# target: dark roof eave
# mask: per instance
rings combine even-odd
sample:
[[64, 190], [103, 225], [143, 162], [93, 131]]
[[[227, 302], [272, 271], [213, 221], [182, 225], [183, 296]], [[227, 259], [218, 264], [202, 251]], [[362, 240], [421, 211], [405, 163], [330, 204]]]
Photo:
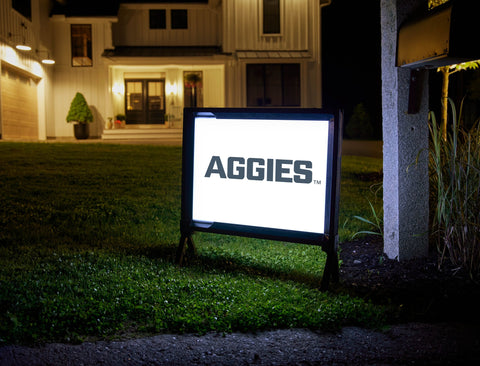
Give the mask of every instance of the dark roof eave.
[[219, 55], [226, 55], [222, 51], [221, 47], [217, 46], [179, 46], [175, 47], [165, 46], [118, 46], [113, 49], [105, 49], [102, 56], [107, 58], [124, 57], [205, 57]]

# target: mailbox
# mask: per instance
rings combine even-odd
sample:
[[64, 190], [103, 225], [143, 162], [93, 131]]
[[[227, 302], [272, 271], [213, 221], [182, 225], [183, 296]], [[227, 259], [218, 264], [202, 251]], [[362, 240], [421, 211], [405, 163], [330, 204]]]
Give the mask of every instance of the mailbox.
[[453, 1], [429, 11], [426, 16], [408, 20], [399, 28], [397, 47], [397, 66], [411, 68], [433, 68], [480, 59], [480, 43], [476, 39], [478, 35], [478, 14], [475, 9], [474, 1], [457, 0]]

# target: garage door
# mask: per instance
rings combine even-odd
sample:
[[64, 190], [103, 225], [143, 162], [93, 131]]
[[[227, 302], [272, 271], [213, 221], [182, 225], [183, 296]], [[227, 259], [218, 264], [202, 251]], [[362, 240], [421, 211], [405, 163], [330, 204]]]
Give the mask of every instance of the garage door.
[[27, 74], [2, 64], [0, 96], [1, 106], [1, 127], [2, 138], [7, 139], [38, 139], [37, 91], [37, 86], [35, 80]]

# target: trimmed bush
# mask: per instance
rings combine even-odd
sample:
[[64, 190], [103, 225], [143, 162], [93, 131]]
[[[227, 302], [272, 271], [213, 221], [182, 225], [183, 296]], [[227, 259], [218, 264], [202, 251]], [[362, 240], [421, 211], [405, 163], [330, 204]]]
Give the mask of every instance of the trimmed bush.
[[368, 112], [363, 103], [360, 103], [355, 106], [353, 113], [346, 126], [345, 131], [348, 137], [352, 139], [368, 140], [373, 138], [373, 127], [371, 122], [371, 118]]
[[89, 123], [93, 122], [93, 115], [84, 97], [81, 93], [77, 92], [74, 98], [71, 103], [70, 108], [66, 120], [68, 122]]

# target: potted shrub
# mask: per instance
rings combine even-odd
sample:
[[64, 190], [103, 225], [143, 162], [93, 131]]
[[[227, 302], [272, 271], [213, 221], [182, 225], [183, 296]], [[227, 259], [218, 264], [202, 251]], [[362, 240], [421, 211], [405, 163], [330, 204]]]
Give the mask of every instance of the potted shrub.
[[81, 93], [77, 92], [74, 98], [71, 103], [70, 108], [66, 120], [68, 122], [74, 122], [74, 134], [76, 139], [87, 139], [89, 136], [89, 123], [93, 122], [93, 115], [84, 97]]

